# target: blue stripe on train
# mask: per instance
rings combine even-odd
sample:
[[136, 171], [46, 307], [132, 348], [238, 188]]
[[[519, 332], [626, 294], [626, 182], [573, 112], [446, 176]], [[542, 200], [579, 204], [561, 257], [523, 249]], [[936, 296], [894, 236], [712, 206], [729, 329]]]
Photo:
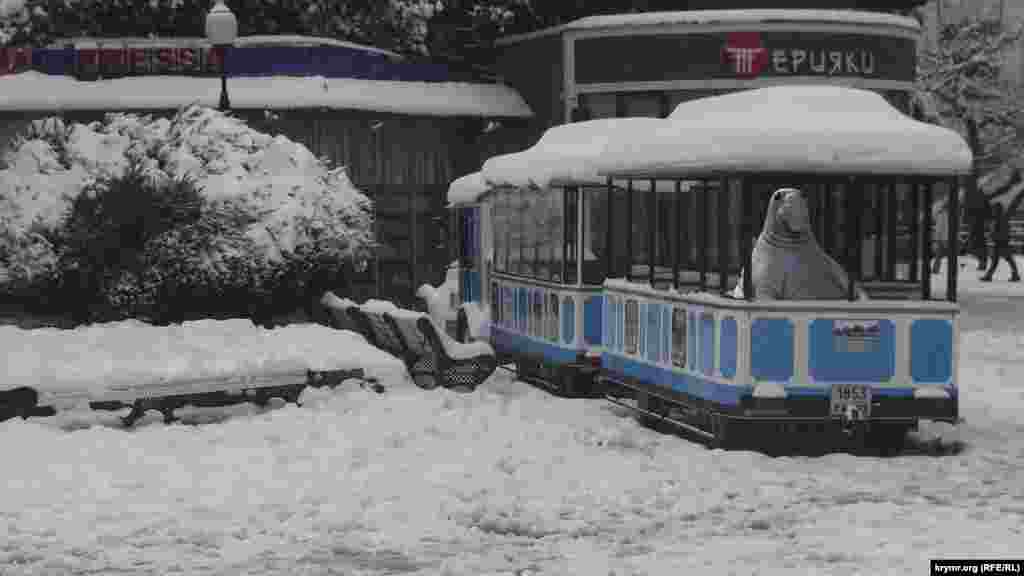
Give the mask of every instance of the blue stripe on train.
[[602, 296], [594, 296], [585, 298], [584, 305], [584, 328], [583, 333], [585, 344], [592, 346], [602, 345], [604, 300]]
[[498, 350], [536, 357], [541, 357], [548, 361], [558, 364], [567, 364], [576, 362], [579, 351], [571, 348], [566, 348], [547, 342], [541, 341], [492, 325], [491, 330], [491, 339], [493, 344]]
[[750, 394], [750, 388], [745, 386], [721, 384], [701, 376], [675, 372], [666, 368], [645, 363], [605, 352], [602, 356], [602, 366], [610, 372], [627, 376], [649, 383], [670, 388], [679, 392], [728, 406], [738, 406], [741, 397]]
[[[695, 397], [730, 406], [738, 406], [742, 397], [753, 392], [749, 386], [722, 384], [701, 376], [682, 373], [605, 352], [602, 356], [602, 367], [610, 372], [635, 378], [644, 382], [669, 388]], [[786, 386], [788, 396], [801, 398], [816, 397], [827, 399], [830, 393], [830, 387]], [[913, 397], [914, 389], [910, 387], [888, 388], [877, 388], [872, 388], [872, 395], [877, 397], [896, 398]]]

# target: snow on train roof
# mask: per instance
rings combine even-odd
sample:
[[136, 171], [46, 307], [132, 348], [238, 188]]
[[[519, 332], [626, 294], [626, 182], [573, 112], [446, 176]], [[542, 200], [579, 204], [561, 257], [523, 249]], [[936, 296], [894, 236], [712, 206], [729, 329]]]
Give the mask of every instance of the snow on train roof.
[[485, 180], [492, 186], [545, 187], [561, 182], [602, 184], [606, 179], [599, 176], [590, 164], [592, 160], [598, 158], [610, 140], [647, 132], [664, 121], [652, 118], [609, 118], [570, 123], [552, 127], [544, 133], [535, 145], [524, 151], [492, 157], [485, 162], [481, 171]]
[[464, 204], [474, 202], [488, 190], [488, 185], [479, 171], [458, 178], [451, 183], [448, 190], [447, 197], [450, 204]]
[[681, 103], [666, 121], [639, 135], [611, 140], [599, 161], [601, 175], [652, 177], [694, 176], [725, 172], [804, 172], [846, 174], [961, 175], [969, 172], [973, 158], [966, 142], [954, 131], [914, 120], [900, 112], [875, 92], [843, 86], [782, 86], [762, 88]]

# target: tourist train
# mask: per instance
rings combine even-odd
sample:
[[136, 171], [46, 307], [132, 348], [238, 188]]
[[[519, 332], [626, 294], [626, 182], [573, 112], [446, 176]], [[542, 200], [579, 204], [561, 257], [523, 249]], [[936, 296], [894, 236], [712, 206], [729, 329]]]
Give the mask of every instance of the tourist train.
[[[489, 158], [479, 171], [451, 183], [449, 199], [458, 227], [451, 283], [452, 307], [431, 306], [439, 321], [455, 321], [459, 339], [487, 339], [506, 362], [514, 362], [520, 377], [569, 396], [600, 396], [633, 409], [645, 423], [668, 422], [716, 445], [802, 431], [846, 433], [883, 447], [897, 445], [920, 420], [958, 422], [957, 192], [972, 163], [971, 151], [958, 133], [909, 118], [875, 92], [836, 86], [777, 86], [682, 102], [667, 118], [620, 118], [583, 121], [552, 127], [528, 150]], [[948, 202], [950, 259], [948, 281], [933, 287], [930, 269], [933, 207]]]

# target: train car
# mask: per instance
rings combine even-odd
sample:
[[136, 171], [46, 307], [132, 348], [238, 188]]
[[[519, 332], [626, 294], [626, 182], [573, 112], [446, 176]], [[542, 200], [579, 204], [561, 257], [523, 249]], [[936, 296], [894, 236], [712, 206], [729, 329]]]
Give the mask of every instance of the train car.
[[[897, 446], [920, 419], [958, 422], [956, 264], [951, 262], [948, 285], [933, 289], [929, 271], [932, 203], [938, 198], [949, 202], [953, 218], [958, 212], [958, 178], [970, 170], [971, 151], [957, 133], [910, 119], [874, 92], [834, 86], [779, 86], [681, 103], [667, 119], [624, 119], [581, 122], [550, 129], [536, 146], [518, 155], [491, 158], [481, 172], [483, 194], [474, 198], [481, 238], [489, 234], [490, 244], [479, 259], [484, 317], [494, 347], [516, 360], [522, 374], [540, 379], [575, 374], [573, 384], [633, 408], [645, 422], [667, 421], [725, 447], [738, 438], [797, 431], [848, 432], [879, 446]], [[792, 295], [755, 294], [752, 258], [773, 194], [783, 188], [797, 189], [807, 209], [817, 256], [845, 269], [843, 294], [809, 295], [790, 285]], [[562, 243], [549, 246], [537, 217], [561, 232]], [[947, 239], [956, 255], [957, 236]], [[599, 370], [588, 370], [599, 357]]]

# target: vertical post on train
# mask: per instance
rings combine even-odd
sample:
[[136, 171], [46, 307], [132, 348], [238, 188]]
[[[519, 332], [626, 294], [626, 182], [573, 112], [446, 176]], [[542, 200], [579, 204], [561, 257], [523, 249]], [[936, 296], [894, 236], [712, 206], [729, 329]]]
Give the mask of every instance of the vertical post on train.
[[681, 195], [682, 185], [682, 181], [677, 179], [675, 183], [674, 205], [676, 214], [674, 229], [668, 232], [672, 237], [670, 241], [670, 246], [672, 247], [673, 269], [673, 288], [678, 290], [679, 284], [680, 253], [682, 247], [679, 240], [680, 232], [684, 227], [682, 220], [682, 199]]
[[568, 185], [562, 188], [563, 194], [562, 213], [563, 227], [563, 246], [561, 278], [562, 282], [568, 284], [568, 271], [570, 234], [569, 201], [570, 194]]
[[606, 263], [606, 278], [614, 278], [614, 259], [613, 255], [615, 247], [614, 240], [614, 203], [613, 182], [611, 177], [607, 177], [607, 214], [605, 230], [606, 234], [606, 246], [605, 257]]
[[884, 188], [880, 182], [873, 182], [873, 195], [875, 212], [874, 233], [875, 231], [874, 254], [874, 267], [873, 271], [875, 280], [883, 280], [883, 261], [885, 254], [883, 250], [883, 240], [884, 236], [883, 232], [885, 224], [883, 206], [885, 205]]
[[716, 204], [716, 208], [718, 212], [718, 243], [719, 288], [720, 294], [724, 295], [728, 290], [727, 286], [729, 254], [730, 247], [728, 221], [729, 223], [729, 179], [723, 176], [719, 182], [719, 192]]
[[823, 239], [823, 246], [827, 254], [834, 254], [833, 250], [835, 246], [836, 229], [835, 225], [835, 210], [833, 202], [834, 198], [835, 187], [830, 184], [826, 184], [826, 189], [824, 197], [824, 227], [825, 235]]
[[862, 197], [864, 190], [858, 188], [859, 181], [851, 176], [848, 181], [845, 191], [844, 205], [846, 216], [845, 237], [845, 247], [846, 265], [848, 277], [847, 298], [850, 302], [856, 300], [856, 285], [860, 277], [860, 263], [856, 259], [859, 251], [854, 246], [859, 240], [860, 209], [862, 205]]
[[584, 219], [586, 214], [585, 205], [584, 190], [582, 186], [574, 187], [576, 199], [576, 208], [577, 212], [576, 225], [577, 229], [576, 234], [576, 285], [581, 286], [585, 280], [583, 276], [585, 257], [585, 243], [587, 240], [585, 237], [585, 226]]
[[932, 231], [933, 225], [932, 216], [933, 194], [933, 182], [927, 181], [923, 183], [923, 211], [922, 266], [922, 300], [931, 300], [931, 279], [930, 268], [932, 256]]
[[741, 182], [742, 189], [741, 198], [743, 213], [743, 226], [741, 251], [744, 259], [743, 288], [744, 299], [750, 302], [753, 298], [752, 272], [752, 241], [754, 233], [754, 216], [755, 200], [751, 181], [749, 176], [743, 176]]
[[633, 180], [631, 178], [627, 180], [627, 188], [626, 193], [627, 197], [626, 218], [626, 224], [624, 227], [626, 238], [626, 277], [627, 281], [632, 281], [633, 245]]
[[709, 212], [708, 193], [708, 182], [705, 178], [700, 181], [699, 199], [700, 205], [700, 215], [697, 219], [700, 224], [698, 254], [700, 279], [699, 284], [700, 291], [706, 291], [707, 283], [706, 277], [708, 265], [708, 239], [710, 227], [708, 225], [710, 216]]
[[947, 288], [947, 299], [951, 302], [957, 302], [957, 296], [959, 240], [959, 179], [955, 177], [948, 179], [949, 192], [948, 213], [948, 248], [949, 252], [947, 262], [948, 267]]
[[649, 285], [652, 287], [656, 287], [655, 276], [656, 244], [657, 240], [657, 231], [659, 218], [658, 209], [658, 200], [656, 192], [656, 180], [652, 179], [649, 181], [650, 189], [648, 196], [648, 255]]
[[886, 252], [886, 280], [891, 281], [896, 281], [897, 231], [897, 212], [898, 208], [895, 183], [890, 182], [886, 187], [886, 219], [888, 243], [888, 248]]
[[917, 283], [919, 278], [919, 257], [921, 237], [920, 228], [920, 211], [919, 180], [915, 178], [910, 183], [909, 193], [910, 205], [909, 213], [910, 215], [910, 220], [909, 224], [911, 241], [909, 266], [910, 270], [910, 276], [909, 281], [912, 283]]

